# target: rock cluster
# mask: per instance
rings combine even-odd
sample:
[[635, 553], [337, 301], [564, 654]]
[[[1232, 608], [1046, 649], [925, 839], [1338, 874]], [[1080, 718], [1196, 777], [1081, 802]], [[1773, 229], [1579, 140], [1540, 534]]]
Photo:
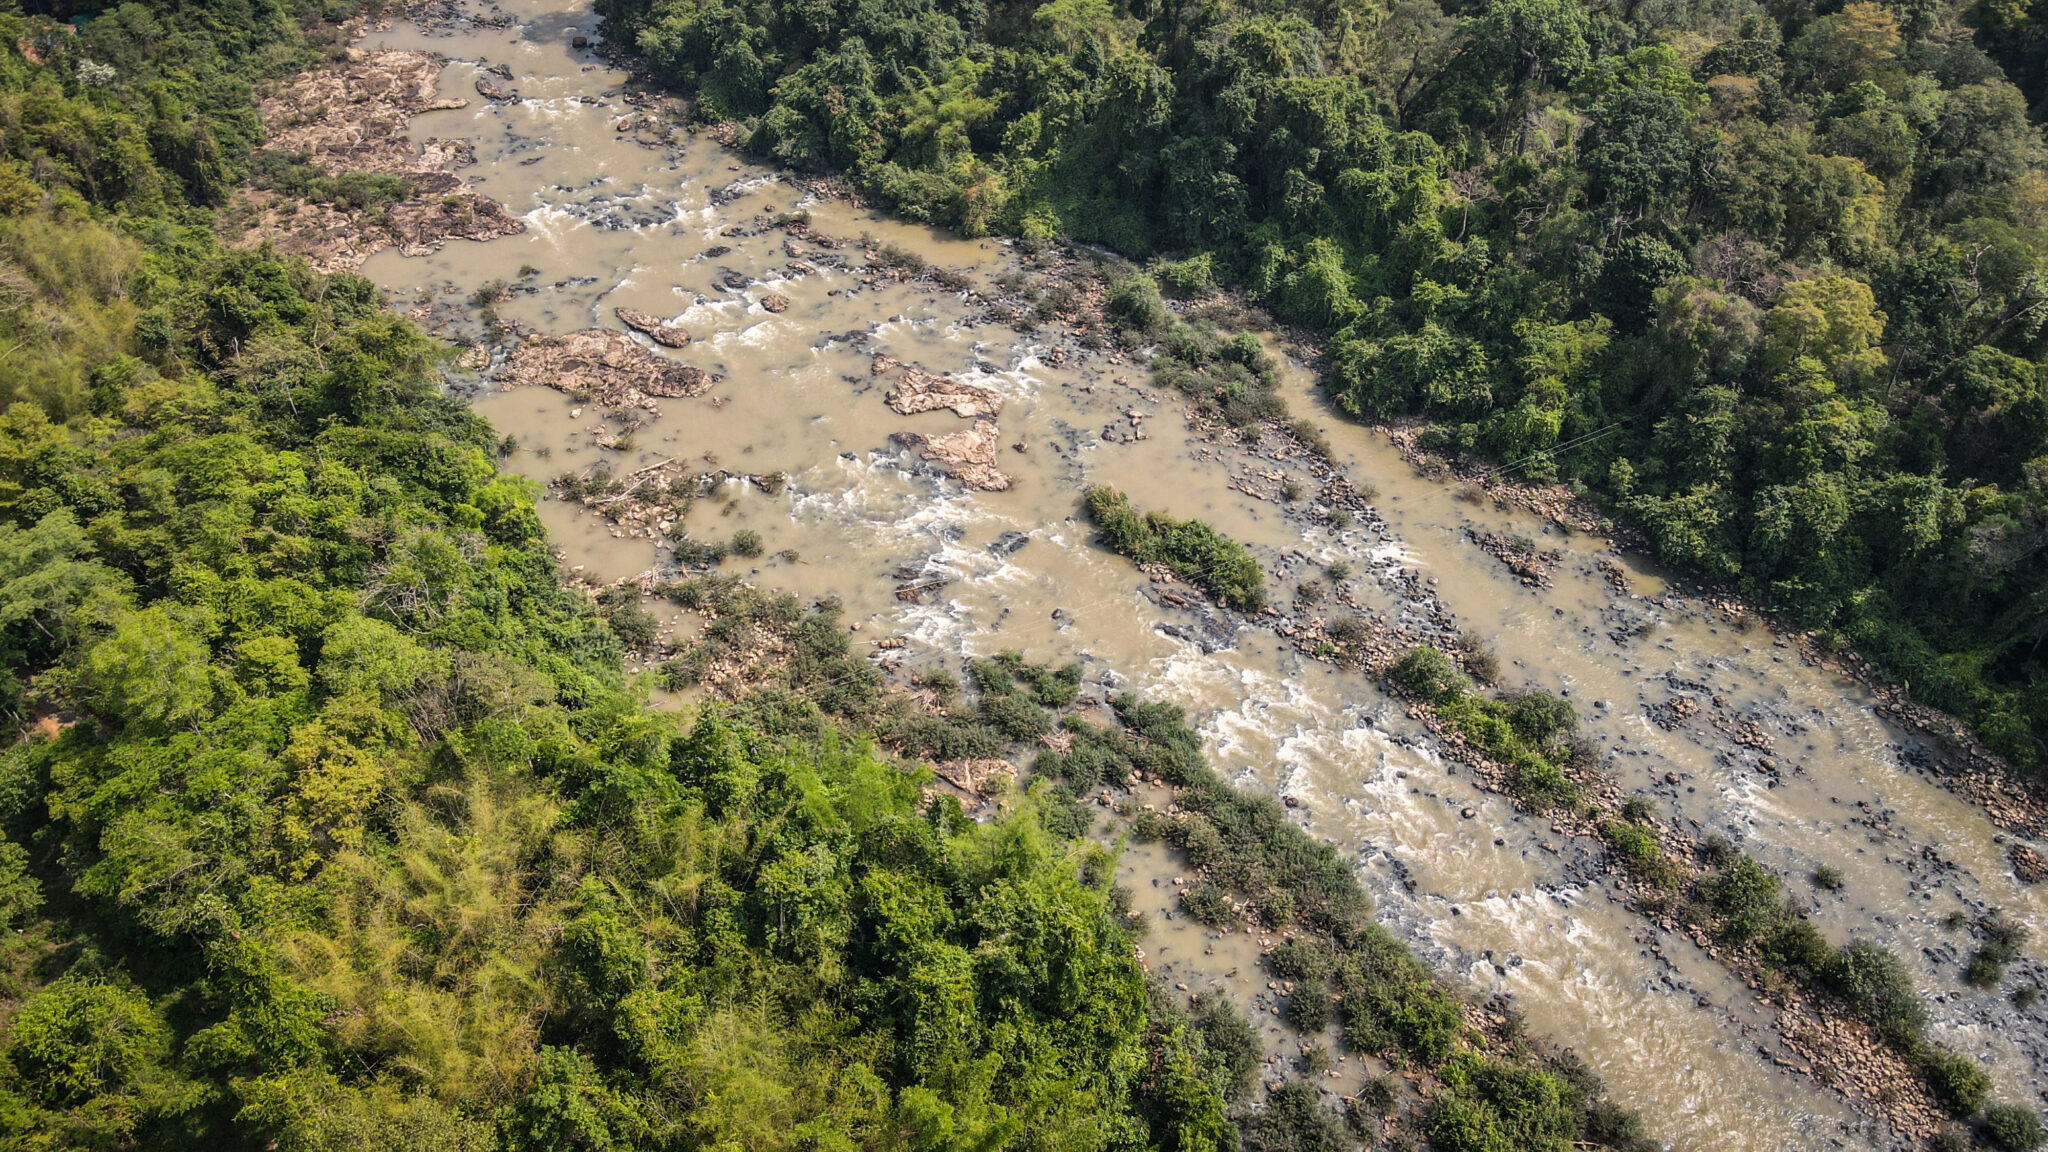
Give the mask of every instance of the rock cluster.
[[1501, 534], [1477, 528], [1467, 528], [1467, 536], [1475, 545], [1507, 566], [1526, 586], [1547, 588], [1552, 586], [1551, 571], [1564, 557], [1559, 550], [1539, 550], [1529, 538]]
[[306, 154], [308, 164], [331, 176], [354, 171], [401, 178], [412, 188], [410, 197], [378, 207], [300, 201], [265, 190], [244, 191], [240, 199], [253, 218], [240, 240], [250, 247], [268, 240], [283, 252], [304, 256], [319, 272], [352, 270], [377, 251], [394, 245], [410, 256], [436, 251], [451, 237], [481, 241], [525, 231], [525, 225], [496, 202], [474, 192], [452, 172], [470, 160], [468, 144], [431, 138], [416, 145], [406, 134], [410, 118], [419, 112], [464, 107], [467, 101], [438, 99], [435, 86], [443, 61], [426, 53], [405, 51], [369, 52], [351, 50], [343, 68], [298, 74], [259, 101], [259, 112], [271, 149]]
[[493, 378], [500, 389], [528, 386], [547, 386], [591, 402], [617, 407], [655, 408], [654, 399], [700, 396], [718, 381], [712, 374], [653, 353], [622, 332], [609, 329], [585, 329], [558, 336], [540, 336], [526, 340], [514, 348]]

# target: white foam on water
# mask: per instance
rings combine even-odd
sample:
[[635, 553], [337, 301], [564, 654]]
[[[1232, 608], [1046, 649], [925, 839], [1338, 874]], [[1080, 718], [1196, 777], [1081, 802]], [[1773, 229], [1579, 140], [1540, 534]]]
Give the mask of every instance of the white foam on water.
[[557, 204], [546, 201], [519, 217], [526, 225], [529, 231], [537, 234], [552, 245], [559, 246], [559, 242], [565, 234], [587, 224], [583, 218], [562, 208]]

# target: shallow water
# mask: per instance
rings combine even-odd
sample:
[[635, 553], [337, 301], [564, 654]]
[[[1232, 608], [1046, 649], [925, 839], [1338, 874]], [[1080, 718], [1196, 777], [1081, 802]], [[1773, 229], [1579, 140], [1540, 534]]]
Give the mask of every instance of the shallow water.
[[[504, 320], [547, 334], [616, 323], [622, 305], [668, 317], [698, 338], [675, 356], [725, 377], [705, 398], [664, 400], [625, 454], [595, 448], [591, 428], [621, 429], [621, 417], [542, 388], [482, 394], [475, 406], [520, 445], [504, 466], [540, 479], [611, 460], [620, 473], [670, 458], [757, 475], [782, 470], [791, 484], [776, 496], [736, 479], [696, 505], [683, 526], [698, 540], [759, 531], [767, 558], [727, 564], [767, 587], [841, 598], [862, 639], [896, 636], [913, 665], [1017, 649], [1036, 660], [1084, 659], [1090, 678], [1186, 706], [1226, 776], [1290, 800], [1303, 823], [1354, 859], [1382, 919], [1479, 995], [1510, 992], [1537, 1034], [1574, 1048], [1677, 1149], [1765, 1149], [1887, 1145], [1831, 1091], [1775, 1067], [1768, 1009], [1683, 938], [1657, 933], [1605, 886], [1595, 848], [1551, 832], [1434, 755], [1425, 733], [1369, 679], [1305, 659], [1269, 629], [1170, 605], [1131, 564], [1092, 546], [1079, 507], [1084, 482], [1115, 483], [1141, 505], [1202, 518], [1254, 548], [1283, 591], [1330, 560], [1348, 560], [1358, 605], [1393, 619], [1428, 609], [1400, 580], [1419, 571], [1443, 606], [1498, 647], [1506, 681], [1569, 693], [1619, 778], [1656, 799], [1663, 815], [1724, 832], [1786, 876], [1832, 939], [1872, 933], [1914, 959], [1943, 1040], [1988, 1062], [2004, 1095], [2031, 1098], [2040, 1081], [2041, 1022], [1958, 979], [1972, 944], [1937, 923], [1955, 907], [1999, 907], [2045, 930], [2043, 897], [2015, 882], [1988, 821], [1910, 766], [1918, 743], [1877, 719], [1856, 687], [1806, 664], [1773, 635], [1711, 615], [1625, 556], [1636, 598], [1615, 593], [1596, 566], [1605, 543], [1548, 532], [1537, 519], [1416, 474], [1381, 437], [1328, 414], [1303, 368], [1287, 366], [1289, 403], [1324, 426], [1349, 477], [1377, 488], [1383, 524], [1331, 530], [1312, 509], [1246, 493], [1307, 472], [1200, 439], [1137, 365], [1084, 351], [1056, 325], [1029, 335], [982, 321], [963, 295], [866, 276], [857, 246], [840, 250], [849, 267], [793, 276], [773, 214], [803, 206], [822, 235], [874, 234], [984, 285], [1021, 267], [1015, 252], [821, 202], [705, 139], [651, 144], [617, 125], [645, 113], [620, 101], [626, 78], [569, 41], [597, 34], [595, 17], [570, 0], [523, 0], [500, 7], [514, 26], [438, 32], [402, 25], [368, 36], [363, 47], [420, 48], [450, 56], [441, 91], [472, 106], [417, 116], [412, 134], [469, 139], [477, 157], [464, 179], [528, 221], [528, 233], [409, 259], [387, 250], [364, 266], [401, 307], [440, 304], [426, 316], [458, 336], [477, 329], [458, 301], [493, 279], [520, 286], [496, 308]], [[970, 493], [918, 463], [890, 435], [965, 428], [950, 412], [895, 415], [869, 362], [878, 352], [999, 391], [1006, 493]], [[552, 499], [541, 513], [568, 565], [599, 581], [627, 577], [663, 563], [665, 549]], [[1224, 987], [1252, 1009], [1265, 978], [1202, 949], [1188, 924], [1154, 917], [1153, 959], [1192, 988]], [[1549, 589], [1530, 589], [1467, 538], [1470, 529], [1521, 535], [1563, 553]], [[504, 63], [522, 100], [493, 106], [473, 98], [478, 66]], [[1143, 903], [1167, 862], [1156, 849], [1133, 849], [1124, 866]], [[1673, 675], [1703, 706], [1671, 731], [1651, 718], [1671, 697]], [[1842, 894], [1814, 894], [1803, 877], [1824, 862], [1850, 876]], [[1772, 744], [1759, 752], [1706, 722], [1752, 723]], [[906, 573], [944, 584], [920, 603], [897, 598]], [[1361, 1067], [1354, 1057], [1327, 1086], [1349, 1091]], [[771, 292], [791, 301], [779, 316], [760, 306]]]

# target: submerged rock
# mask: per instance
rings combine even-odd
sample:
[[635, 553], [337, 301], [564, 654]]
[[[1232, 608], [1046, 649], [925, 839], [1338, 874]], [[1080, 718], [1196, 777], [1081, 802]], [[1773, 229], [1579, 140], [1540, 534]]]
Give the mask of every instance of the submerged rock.
[[699, 368], [677, 362], [647, 350], [624, 333], [610, 329], [586, 329], [559, 336], [534, 337], [515, 348], [494, 378], [500, 388], [542, 385], [597, 403], [615, 406], [654, 408], [653, 398], [691, 397], [701, 395], [717, 382], [717, 378]]
[[949, 474], [971, 489], [986, 491], [1004, 491], [1011, 486], [1011, 479], [995, 467], [995, 452], [999, 437], [998, 425], [988, 420], [978, 420], [971, 429], [937, 436], [914, 433], [897, 433], [896, 438], [919, 453], [926, 460], [939, 465]]
[[965, 383], [948, 376], [938, 376], [913, 368], [906, 368], [899, 382], [886, 396], [886, 402], [897, 413], [907, 415], [947, 408], [964, 418], [994, 416], [1000, 412], [1003, 402], [1001, 395], [987, 388]]
[[661, 318], [638, 310], [617, 306], [614, 311], [618, 319], [629, 327], [647, 335], [657, 343], [667, 347], [680, 348], [687, 346], [692, 340], [690, 333], [683, 329], [671, 325]]
[[[1010, 530], [1002, 533], [989, 546], [989, 551], [998, 558], [1006, 558], [1013, 555], [1030, 543], [1030, 538], [1025, 532]], [[1059, 612], [1055, 610], [1055, 617]]]

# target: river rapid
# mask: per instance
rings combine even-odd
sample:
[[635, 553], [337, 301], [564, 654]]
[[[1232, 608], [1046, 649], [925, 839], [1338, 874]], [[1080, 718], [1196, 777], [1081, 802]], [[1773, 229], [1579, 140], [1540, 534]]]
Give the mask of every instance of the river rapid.
[[[1293, 412], [1323, 426], [1345, 478], [1374, 490], [1373, 515], [1333, 522], [1312, 470], [1190, 429], [1178, 397], [1151, 388], [1142, 358], [1085, 348], [1056, 322], [1028, 334], [994, 322], [964, 292], [868, 274], [855, 246], [796, 270], [774, 216], [801, 208], [824, 236], [874, 235], [990, 293], [1025, 267], [1004, 241], [957, 239], [815, 196], [707, 138], [680, 131], [577, 37], [601, 44], [597, 18], [576, 0], [513, 0], [425, 26], [400, 22], [365, 35], [361, 49], [419, 49], [448, 58], [439, 89], [469, 106], [415, 116], [410, 135], [468, 141], [476, 158], [460, 177], [526, 223], [525, 233], [409, 257], [387, 249], [362, 267], [403, 308], [456, 340], [479, 336], [471, 293], [493, 280], [514, 286], [494, 309], [514, 329], [550, 335], [619, 324], [619, 306], [658, 315], [697, 337], [674, 357], [723, 377], [705, 396], [661, 400], [623, 451], [602, 449], [626, 415], [540, 387], [498, 391], [471, 375], [478, 410], [519, 444], [503, 466], [540, 480], [607, 461], [620, 474], [673, 458], [702, 469], [789, 476], [780, 492], [731, 479], [681, 526], [700, 540], [758, 531], [766, 559], [725, 564], [765, 587], [841, 599], [861, 641], [892, 638], [876, 655], [912, 668], [1017, 648], [1035, 661], [1083, 660], [1089, 681], [1184, 705], [1226, 777], [1282, 797], [1306, 827], [1353, 859], [1382, 919], [1476, 998], [1507, 994], [1539, 1035], [1576, 1050], [1675, 1149], [1890, 1148], [1894, 1139], [1846, 1096], [1789, 1066], [1767, 1004], [1682, 934], [1662, 932], [1615, 891], [1603, 853], [1479, 787], [1373, 679], [1305, 658], [1270, 625], [1179, 603], [1123, 559], [1093, 546], [1079, 504], [1083, 483], [1113, 483], [1142, 506], [1203, 519], [1254, 549], [1284, 603], [1296, 584], [1343, 560], [1359, 611], [1430, 634], [1469, 628], [1498, 650], [1503, 682], [1567, 694], [1616, 779], [1696, 834], [1719, 832], [1781, 874], [1830, 940], [1870, 935], [1905, 956], [1928, 1002], [1934, 1037], [1985, 1062], [2003, 1098], [2039, 1104], [2048, 1073], [2048, 1003], [2020, 1012], [2003, 992], [2044, 977], [2030, 949], [1997, 991], [1962, 983], [1973, 939], [1944, 920], [1994, 909], [2048, 934], [2048, 896], [2014, 878], [2006, 834], [1934, 778], [1935, 750], [1880, 718], [1859, 686], [1803, 660], [1789, 639], [1733, 618], [1641, 559], [1408, 465], [1385, 437], [1328, 411], [1309, 368], [1287, 358], [1283, 388]], [[996, 391], [1005, 492], [969, 492], [891, 438], [967, 428], [947, 410], [902, 417], [884, 404], [878, 354]], [[1154, 847], [1126, 854], [1125, 881], [1157, 915], [1145, 949], [1175, 983], [1228, 989], [1247, 1008], [1259, 1007], [1255, 965], [1183, 920], [1170, 920], [1172, 860]], [[601, 583], [673, 564], [665, 547], [558, 499], [540, 507], [566, 566]], [[1520, 537], [1547, 557], [1548, 586], [1526, 582], [1474, 539]], [[500, 66], [516, 99], [477, 100], [480, 69]], [[1841, 892], [1818, 891], [1806, 878], [1821, 864], [1846, 875]], [[1291, 478], [1308, 494], [1292, 502], [1275, 494]]]

